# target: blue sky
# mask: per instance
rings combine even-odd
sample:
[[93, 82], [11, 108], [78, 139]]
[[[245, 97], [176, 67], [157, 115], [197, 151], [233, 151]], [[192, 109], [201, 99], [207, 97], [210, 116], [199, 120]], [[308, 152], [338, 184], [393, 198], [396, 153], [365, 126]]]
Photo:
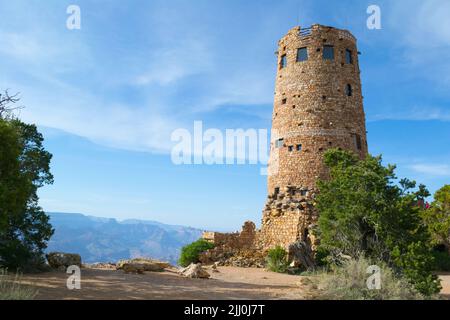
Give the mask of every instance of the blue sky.
[[[246, 219], [259, 223], [266, 195], [266, 181], [257, 165], [229, 166], [174, 166], [170, 158], [171, 132], [178, 128], [192, 129], [194, 120], [202, 120], [206, 128], [270, 128], [276, 61], [275, 52], [278, 39], [296, 25], [307, 26], [317, 23], [348, 29], [359, 39], [360, 61], [370, 152], [383, 155], [386, 162], [398, 164], [398, 176], [412, 178], [427, 185], [432, 192], [450, 181], [450, 2], [444, 0], [344, 1], [193, 0], [135, 1], [0, 1], [0, 88], [21, 92], [23, 108], [19, 116], [26, 121], [36, 123], [45, 136], [46, 146], [54, 155], [52, 166], [56, 184], [41, 189], [41, 203], [46, 211], [78, 212], [104, 217], [148, 219], [209, 229], [237, 230]], [[371, 4], [380, 5], [382, 15], [382, 30], [367, 30], [367, 8]], [[66, 9], [71, 3], [81, 7], [81, 30], [68, 30]]]

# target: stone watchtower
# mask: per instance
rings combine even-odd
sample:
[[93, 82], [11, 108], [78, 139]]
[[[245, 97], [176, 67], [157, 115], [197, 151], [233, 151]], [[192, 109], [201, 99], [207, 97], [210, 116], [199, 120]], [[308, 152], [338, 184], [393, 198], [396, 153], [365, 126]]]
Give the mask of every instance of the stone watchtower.
[[266, 249], [278, 245], [286, 246], [298, 240], [309, 241], [310, 229], [317, 219], [314, 207], [317, 180], [327, 178], [327, 170], [323, 162], [323, 153], [330, 148], [340, 148], [353, 151], [362, 158], [368, 153], [358, 57], [355, 37], [348, 31], [314, 24], [312, 27], [303, 29], [298, 27], [292, 29], [278, 42], [278, 69], [276, 78], [268, 184], [268, 199], [263, 213], [262, 226], [259, 236], [260, 246]]
[[263, 265], [265, 251], [278, 245], [285, 247], [290, 254], [300, 258], [300, 264], [313, 265], [314, 240], [311, 231], [317, 221], [317, 211], [314, 207], [318, 180], [327, 178], [328, 173], [323, 161], [323, 154], [329, 148], [339, 148], [352, 151], [364, 159], [368, 152], [356, 39], [349, 31], [314, 24], [311, 28], [293, 28], [278, 42], [278, 68], [276, 78], [268, 183], [268, 197], [263, 213], [261, 230], [256, 230], [254, 223], [246, 222], [241, 233], [230, 234], [204, 233], [204, 239], [215, 243], [216, 247], [203, 255], [202, 262], [220, 261], [220, 263], [241, 266], [245, 259], [245, 266], [258, 266]]

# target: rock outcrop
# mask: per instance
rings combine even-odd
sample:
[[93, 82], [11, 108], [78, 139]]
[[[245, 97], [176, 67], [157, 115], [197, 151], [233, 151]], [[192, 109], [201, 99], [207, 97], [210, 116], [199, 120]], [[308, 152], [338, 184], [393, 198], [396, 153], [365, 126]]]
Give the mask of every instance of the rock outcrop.
[[185, 268], [181, 270], [180, 271], [179, 273], [184, 276], [189, 278], [193, 278], [206, 279], [210, 278], [210, 274], [204, 269], [202, 267], [200, 263], [196, 264], [192, 263], [192, 264]]
[[47, 260], [50, 267], [56, 269], [64, 269], [70, 266], [75, 265], [79, 267], [83, 266], [82, 265], [81, 256], [78, 254], [67, 253], [59, 252], [51, 252], [46, 255]]
[[298, 241], [288, 246], [288, 252], [289, 256], [289, 260], [292, 262], [295, 267], [301, 267], [307, 270], [311, 269], [315, 267], [314, 254], [311, 248], [311, 245], [304, 241]]
[[169, 263], [156, 260], [140, 258], [129, 260], [123, 260], [119, 261], [116, 265], [116, 270], [122, 270], [126, 273], [136, 273], [141, 274], [147, 271], [152, 272], [161, 272], [168, 268], [173, 267]]

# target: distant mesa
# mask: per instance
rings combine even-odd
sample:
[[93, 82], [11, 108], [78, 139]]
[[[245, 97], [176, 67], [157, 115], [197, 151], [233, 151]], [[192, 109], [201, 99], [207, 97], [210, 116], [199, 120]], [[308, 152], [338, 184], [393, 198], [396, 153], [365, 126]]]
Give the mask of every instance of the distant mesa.
[[203, 230], [183, 226], [169, 225], [154, 221], [128, 220], [120, 222], [115, 219], [107, 218], [92, 217], [77, 213], [47, 213], [50, 217], [50, 221], [56, 232], [49, 242], [46, 252], [71, 252], [80, 254], [82, 259], [83, 263], [114, 262], [124, 259], [131, 259], [139, 257], [148, 257], [176, 264], [182, 247], [200, 238]]

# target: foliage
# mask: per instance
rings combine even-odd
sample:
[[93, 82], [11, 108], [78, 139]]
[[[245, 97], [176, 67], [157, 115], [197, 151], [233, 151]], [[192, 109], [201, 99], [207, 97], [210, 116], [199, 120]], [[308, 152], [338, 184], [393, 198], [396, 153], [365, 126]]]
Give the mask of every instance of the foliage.
[[27, 270], [43, 263], [43, 251], [46, 247], [46, 243], [50, 238], [53, 232], [48, 217], [38, 205], [37, 191], [39, 187], [53, 182], [53, 177], [50, 172], [50, 166], [51, 154], [46, 151], [43, 146], [43, 138], [34, 125], [26, 124], [16, 119], [0, 119], [0, 180], [0, 265], [7, 268]]
[[17, 273], [15, 277], [10, 277], [5, 270], [0, 269], [0, 300], [32, 300], [37, 295], [38, 291], [31, 287], [22, 285], [20, 276]]
[[325, 163], [330, 170], [330, 180], [319, 182], [320, 193], [317, 199], [317, 208], [320, 213], [318, 234], [321, 242], [320, 246], [321, 250], [328, 251], [332, 261], [340, 261], [340, 257], [345, 256], [356, 258], [363, 255], [370, 259], [384, 261], [396, 270], [400, 270], [421, 293], [428, 295], [439, 292], [440, 288], [437, 277], [432, 275], [433, 261], [430, 243], [430, 236], [422, 222], [421, 213], [422, 209], [419, 205], [429, 194], [424, 186], [420, 185], [417, 191], [413, 191], [417, 183], [406, 179], [400, 180], [399, 186], [395, 184], [396, 177], [394, 173], [395, 166], [390, 165], [383, 167], [381, 156], [375, 157], [368, 155], [364, 160], [360, 160], [357, 156], [349, 152], [331, 148], [325, 155], [324, 159]]
[[199, 256], [201, 253], [214, 248], [214, 244], [211, 243], [203, 239], [200, 239], [188, 245], [187, 245], [182, 248], [180, 257], [178, 261], [179, 265], [185, 267], [189, 266], [192, 263], [198, 263], [199, 261]]
[[[406, 279], [397, 274], [383, 262], [370, 263], [368, 259], [361, 256], [355, 259], [346, 260], [341, 266], [334, 266], [330, 272], [319, 272], [309, 278], [315, 289], [314, 299], [329, 300], [417, 300], [424, 299], [424, 296], [417, 291]], [[370, 265], [377, 265], [380, 269], [380, 289], [369, 289], [367, 282], [369, 276], [368, 269]], [[433, 294], [432, 298], [437, 297]]]
[[434, 196], [434, 200], [429, 209], [423, 211], [423, 218], [432, 237], [433, 244], [438, 245], [442, 244], [450, 251], [450, 185], [446, 185], [436, 192]]
[[282, 247], [278, 246], [274, 248], [269, 250], [267, 256], [266, 260], [268, 269], [273, 272], [284, 273], [287, 271], [288, 267], [287, 254], [286, 250]]

